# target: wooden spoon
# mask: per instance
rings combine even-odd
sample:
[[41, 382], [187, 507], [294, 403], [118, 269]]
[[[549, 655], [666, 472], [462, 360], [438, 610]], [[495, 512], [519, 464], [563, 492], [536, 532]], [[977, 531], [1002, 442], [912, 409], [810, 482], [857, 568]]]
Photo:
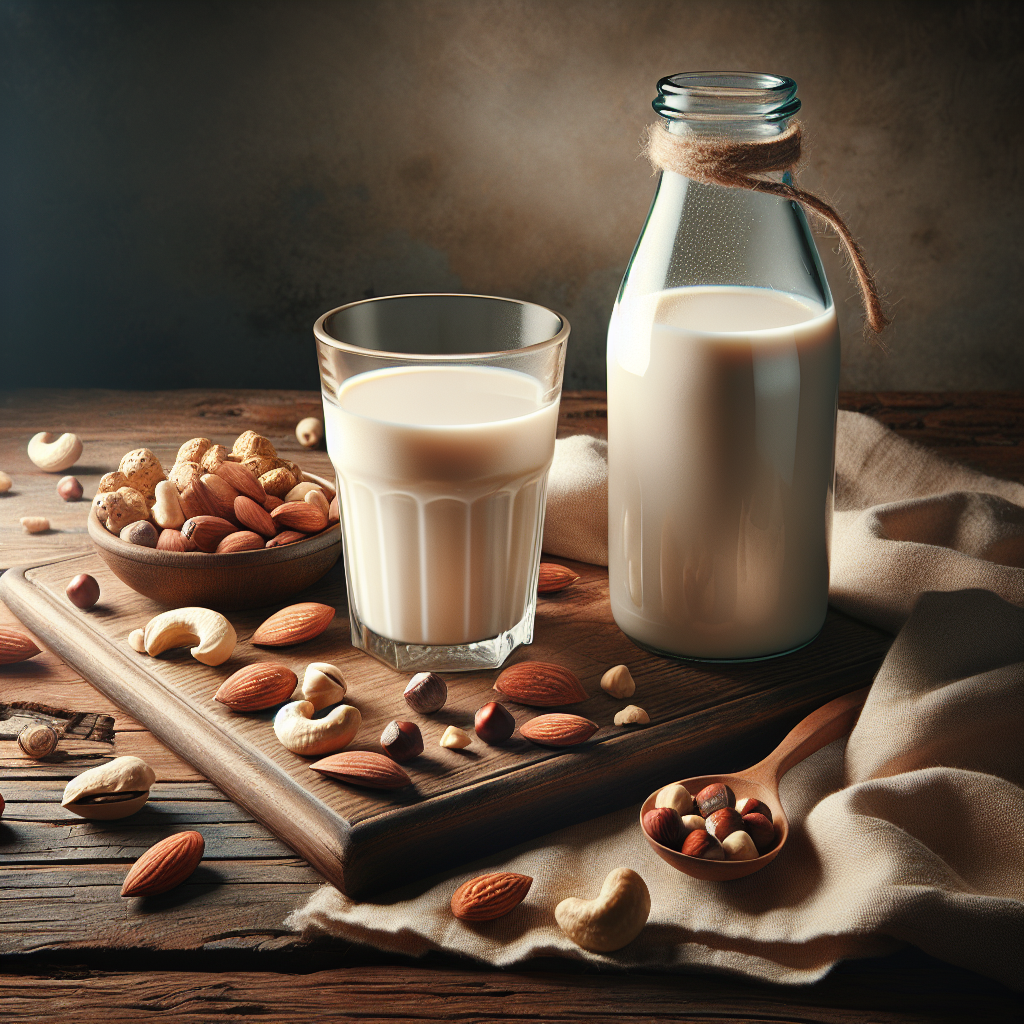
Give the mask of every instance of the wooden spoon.
[[[775, 828], [775, 846], [758, 858], [747, 860], [707, 860], [689, 856], [658, 843], [644, 832], [644, 836], [657, 855], [680, 871], [702, 880], [725, 881], [746, 876], [767, 865], [780, 853], [788, 838], [789, 825], [779, 798], [779, 781], [794, 765], [852, 729], [868, 693], [867, 687], [837, 698], [818, 709], [797, 724], [769, 757], [741, 773], [710, 775], [679, 780], [679, 784], [695, 795], [706, 786], [720, 782], [730, 787], [738, 800], [744, 797], [754, 797], [764, 802], [772, 811]], [[647, 798], [640, 810], [641, 829], [644, 814], [655, 807], [658, 789]]]

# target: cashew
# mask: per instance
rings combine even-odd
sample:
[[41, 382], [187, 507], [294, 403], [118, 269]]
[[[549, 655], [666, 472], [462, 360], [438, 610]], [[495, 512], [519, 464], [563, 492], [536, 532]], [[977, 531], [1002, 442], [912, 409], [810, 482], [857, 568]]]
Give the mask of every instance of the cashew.
[[635, 705], [628, 705], [615, 714], [614, 719], [615, 725], [649, 724], [650, 720], [648, 713], [643, 709]]
[[624, 665], [618, 665], [608, 670], [602, 677], [600, 684], [602, 688], [611, 695], [619, 699], [625, 699], [631, 697], [635, 691], [635, 684], [628, 668]]
[[361, 723], [361, 713], [351, 705], [340, 705], [323, 718], [313, 720], [314, 706], [310, 701], [301, 700], [286, 704], [278, 711], [274, 721], [274, 730], [280, 742], [293, 753], [304, 755], [318, 755], [331, 753], [343, 749], [355, 736]]
[[347, 689], [342, 673], [338, 667], [329, 663], [315, 662], [307, 666], [301, 688], [302, 699], [312, 704], [317, 712], [329, 706], [341, 702], [345, 697]]
[[48, 518], [36, 516], [20, 517], [20, 522], [25, 532], [32, 534], [44, 532], [50, 529], [50, 523]]
[[646, 923], [651, 909], [650, 895], [647, 887], [640, 875], [628, 868], [617, 868], [607, 875], [598, 898], [587, 900], [572, 897], [562, 901], [555, 907], [555, 918], [562, 931], [575, 943], [585, 949], [597, 952], [610, 952], [620, 949], [638, 936]]
[[199, 607], [184, 607], [159, 614], [149, 621], [145, 628], [145, 651], [151, 656], [156, 656], [170, 648], [198, 644], [191, 649], [192, 657], [204, 664], [214, 666], [221, 664], [231, 656], [237, 641], [235, 630], [223, 615], [212, 610]]
[[299, 422], [295, 429], [296, 438], [304, 448], [315, 447], [323, 437], [323, 423], [316, 417], [306, 417]]
[[6, 472], [0, 471], [0, 494], [5, 493], [9, 490], [12, 485], [12, 479]]
[[307, 493], [313, 490], [322, 490], [317, 484], [307, 481], [301, 481], [294, 486], [283, 498], [287, 502], [304, 500]]
[[136, 629], [131, 631], [128, 637], [128, 641], [133, 650], [139, 653], [146, 653], [145, 638], [145, 633], [144, 629]]
[[180, 506], [178, 491], [172, 481], [164, 479], [158, 482], [155, 487], [155, 496], [156, 500], [151, 513], [156, 524], [162, 529], [179, 529], [185, 521], [185, 517]]
[[318, 508], [323, 514], [325, 518], [329, 516], [329, 504], [321, 489], [317, 488], [307, 492], [304, 497], [304, 502]]
[[51, 432], [41, 432], [34, 435], [27, 445], [28, 456], [36, 466], [48, 472], [60, 472], [72, 466], [79, 458], [83, 449], [82, 441], [74, 433], [65, 433], [55, 439]]

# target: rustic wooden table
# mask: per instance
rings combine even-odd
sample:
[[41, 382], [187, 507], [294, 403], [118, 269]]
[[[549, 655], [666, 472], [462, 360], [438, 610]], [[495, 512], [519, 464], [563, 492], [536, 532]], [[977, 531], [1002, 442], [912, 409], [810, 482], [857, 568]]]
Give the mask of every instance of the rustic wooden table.
[[[48, 651], [29, 662], [0, 668], [0, 702], [27, 701], [105, 714], [114, 718], [113, 754], [138, 754], [155, 767], [159, 778], [146, 813], [102, 828], [70, 822], [58, 806], [65, 781], [111, 753], [110, 743], [65, 740], [56, 754], [41, 762], [27, 762], [11, 739], [0, 739], [0, 790], [8, 804], [0, 826], [0, 1020], [54, 1020], [67, 1015], [83, 1021], [232, 1020], [255, 1014], [277, 1021], [438, 1019], [584, 1021], [690, 1020], [857, 1021], [1002, 1021], [1019, 1018], [1019, 996], [985, 979], [910, 950], [880, 958], [845, 963], [815, 987], [781, 988], [718, 976], [603, 973], [558, 961], [529, 964], [530, 970], [499, 971], [440, 954], [415, 961], [337, 942], [306, 943], [283, 926], [284, 917], [322, 883], [317, 873], [168, 749]], [[291, 428], [320, 405], [317, 394], [288, 392], [184, 392], [25, 391], [0, 393], [0, 467], [14, 478], [14, 487], [0, 498], [0, 569], [86, 550], [85, 504], [64, 504], [55, 494], [55, 478], [37, 471], [26, 458], [25, 443], [40, 428], [74, 429], [87, 443], [82, 463], [74, 469], [91, 497], [100, 475], [115, 466], [124, 450], [143, 445], [171, 447], [197, 434], [227, 440], [249, 426], [267, 434], [286, 451], [298, 452]], [[847, 393], [840, 404], [874, 415], [900, 433], [991, 474], [1024, 478], [1024, 400], [1016, 393]], [[150, 912], [128, 916], [116, 895], [128, 864], [167, 832], [199, 826], [207, 841], [207, 860], [187, 886], [154, 900]], [[577, 391], [564, 397], [559, 433], [605, 433], [604, 395]], [[47, 515], [52, 531], [27, 536], [17, 522], [22, 515]], [[303, 457], [313, 471], [331, 471], [322, 450]], [[0, 605], [0, 626], [18, 626], [15, 616]]]

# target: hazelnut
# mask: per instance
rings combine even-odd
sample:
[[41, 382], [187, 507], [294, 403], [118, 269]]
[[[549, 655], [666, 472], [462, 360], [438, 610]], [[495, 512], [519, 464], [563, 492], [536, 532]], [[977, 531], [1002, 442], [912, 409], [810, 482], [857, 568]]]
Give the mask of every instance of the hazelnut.
[[697, 814], [682, 815], [681, 822], [684, 832], [684, 836], [695, 830], [706, 830], [706, 820]]
[[663, 788], [658, 792], [655, 803], [655, 807], [673, 807], [681, 815], [690, 815], [694, 807], [693, 797], [684, 786], [677, 784], [672, 784]]
[[447, 699], [447, 686], [441, 677], [435, 673], [424, 673], [414, 675], [404, 690], [404, 697], [408, 705], [415, 711], [421, 714], [431, 714], [443, 708]]
[[393, 720], [385, 728], [380, 739], [381, 745], [386, 753], [395, 761], [400, 763], [410, 761], [423, 752], [424, 746], [421, 731], [415, 723], [397, 720]]
[[683, 844], [684, 835], [682, 823], [679, 813], [673, 807], [662, 807], [649, 810], [644, 814], [642, 822], [644, 830], [650, 838], [656, 842], [673, 850], [679, 850]]
[[71, 603], [83, 610], [91, 609], [98, 601], [100, 596], [100, 588], [98, 582], [93, 576], [83, 573], [72, 578], [66, 587], [66, 594]]
[[628, 725], [643, 725], [651, 723], [648, 713], [643, 709], [635, 705], [630, 705], [620, 710], [614, 717], [614, 724], [619, 726]]
[[708, 860], [725, 860], [725, 854], [720, 843], [706, 831], [698, 829], [686, 835], [680, 851], [685, 855]]
[[40, 722], [25, 726], [18, 735], [18, 743], [24, 753], [29, 757], [35, 759], [46, 757], [56, 749], [59, 739], [59, 734], [51, 725]]
[[65, 501], [78, 501], [83, 495], [83, 486], [75, 476], [64, 476], [59, 481], [57, 485], [57, 494]]
[[132, 523], [124, 527], [119, 533], [120, 539], [135, 545], [156, 548], [159, 539], [158, 532], [151, 522], [145, 520], [141, 520]]
[[759, 853], [764, 853], [773, 846], [775, 838], [775, 829], [772, 821], [760, 812], [742, 815], [742, 828], [751, 838]]
[[771, 809], [762, 801], [756, 798], [747, 797], [737, 800], [735, 807], [738, 812], [742, 816], [753, 813], [758, 813], [764, 815], [769, 821], [773, 821], [773, 817]]
[[713, 812], [706, 820], [706, 828], [708, 832], [721, 842], [731, 833], [743, 830], [742, 818], [734, 808], [726, 807]]
[[727, 860], [751, 860], [756, 858], [759, 854], [750, 836], [745, 832], [741, 830], [730, 833], [722, 842], [722, 848]]
[[304, 448], [311, 448], [316, 446], [323, 437], [323, 425], [318, 417], [307, 417], [299, 421], [295, 429], [296, 438]]
[[726, 785], [722, 783], [713, 783], [700, 790], [694, 797], [698, 812], [706, 819], [715, 811], [725, 807], [735, 807], [735, 797], [733, 791]]
[[515, 730], [515, 720], [512, 715], [502, 704], [492, 701], [481, 707], [476, 713], [474, 723], [475, 730], [478, 736], [488, 744], [499, 744], [509, 739]]
[[463, 730], [453, 725], [449, 725], [439, 740], [439, 746], [450, 749], [463, 749], [471, 744], [471, 737]]
[[631, 697], [635, 691], [635, 684], [627, 666], [623, 665], [617, 665], [605, 672], [600, 682], [601, 688], [617, 699], [625, 699]]

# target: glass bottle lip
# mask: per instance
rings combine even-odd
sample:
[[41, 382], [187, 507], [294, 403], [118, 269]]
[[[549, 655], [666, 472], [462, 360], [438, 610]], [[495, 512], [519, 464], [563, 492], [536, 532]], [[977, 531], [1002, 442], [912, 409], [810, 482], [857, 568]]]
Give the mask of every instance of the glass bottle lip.
[[764, 73], [740, 72], [684, 72], [662, 78], [658, 83], [658, 95], [651, 105], [657, 113], [671, 120], [682, 121], [755, 121], [772, 123], [790, 118], [799, 111], [802, 102], [796, 97], [797, 83], [786, 76]]

